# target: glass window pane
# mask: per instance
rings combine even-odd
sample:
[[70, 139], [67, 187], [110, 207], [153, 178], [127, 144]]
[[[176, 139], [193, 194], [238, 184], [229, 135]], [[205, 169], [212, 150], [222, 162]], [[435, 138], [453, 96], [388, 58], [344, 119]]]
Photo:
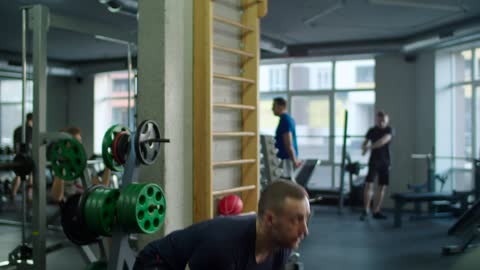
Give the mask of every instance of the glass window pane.
[[453, 93], [454, 95], [454, 109], [455, 107], [453, 123], [454, 127], [454, 149], [453, 156], [458, 157], [472, 157], [472, 135], [473, 137], [472, 128], [472, 89], [471, 85], [464, 85], [466, 86], [457, 87]]
[[476, 48], [475, 51], [475, 58], [474, 62], [475, 70], [475, 79], [480, 79], [480, 48]]
[[332, 89], [332, 62], [320, 62], [318, 63], [298, 63], [290, 65], [290, 90], [309, 90]]
[[478, 113], [480, 108], [480, 87], [476, 87], [475, 92], [476, 90], [476, 97], [477, 99], [475, 103], [475, 111], [477, 112], [476, 125], [476, 143], [477, 149], [474, 150], [473, 156], [478, 159], [479, 157], [480, 159], [480, 114]]
[[346, 109], [349, 112], [348, 119], [347, 135], [351, 137], [347, 139], [347, 153], [349, 153], [353, 161], [359, 161], [365, 163], [368, 161], [368, 155], [362, 156], [361, 153], [361, 145], [364, 139], [363, 139], [368, 129], [374, 125], [375, 101], [375, 91], [350, 91], [335, 94], [335, 161], [340, 163], [341, 159], [343, 142], [344, 122], [344, 113]]
[[325, 166], [319, 165], [321, 166], [316, 166], [316, 167], [313, 172], [309, 182], [307, 186], [309, 190], [328, 189], [332, 188], [332, 167], [330, 166]]
[[[260, 104], [260, 112], [259, 110], [260, 117], [259, 122], [260, 120], [260, 132], [261, 134], [270, 135], [275, 135], [275, 131], [278, 124], [279, 118], [273, 114], [272, 108], [273, 104], [273, 99], [278, 96], [263, 96], [265, 97], [261, 97]], [[281, 96], [281, 97], [286, 98], [285, 96]]]
[[[439, 90], [436, 92], [435, 111], [435, 125], [436, 129], [435, 136], [435, 149], [436, 155], [441, 156], [453, 156], [453, 120], [454, 116], [452, 103], [453, 97], [453, 88], [448, 88], [450, 89]], [[449, 165], [445, 163], [444, 164], [437, 162], [436, 165], [437, 170], [441, 171], [448, 168]], [[445, 166], [444, 168], [441, 166]]]
[[329, 160], [329, 147], [330, 125], [329, 96], [322, 96], [316, 95], [314, 96], [294, 96], [291, 100], [292, 104], [291, 108], [292, 116], [296, 122], [297, 142], [299, 150], [299, 156], [301, 159], [314, 158], [324, 160]]
[[271, 65], [260, 65], [260, 91], [283, 91], [287, 90], [287, 64], [275, 64]]
[[[18, 79], [8, 79], [6, 80], [0, 80], [0, 102], [22, 102], [22, 81]], [[27, 102], [33, 100], [33, 81], [27, 81], [26, 98]]]
[[113, 91], [116, 92], [127, 92], [128, 94], [128, 87], [129, 79], [128, 81], [128, 76], [127, 74], [127, 78], [121, 78], [113, 79]]
[[456, 82], [470, 81], [472, 77], [471, 78], [472, 69], [471, 71], [472, 57], [472, 51], [470, 50], [463, 50], [465, 51], [457, 52], [452, 54], [453, 58], [453, 81]]
[[[101, 153], [101, 146], [103, 137], [106, 130], [115, 124], [128, 125], [128, 115], [129, 111], [128, 106], [128, 71], [117, 71], [119, 72], [100, 73], [95, 76], [94, 89], [95, 103], [94, 108], [96, 116], [102, 116], [100, 117], [95, 117], [94, 130], [95, 137], [94, 144], [94, 153]], [[130, 105], [130, 128], [132, 128], [134, 123], [134, 114], [135, 110], [134, 105], [134, 85], [132, 82]]]
[[2, 104], [0, 107], [0, 115], [1, 119], [0, 123], [1, 139], [1, 145], [6, 145], [13, 146], [13, 132], [15, 128], [21, 125], [21, 104]]
[[375, 88], [375, 76], [374, 72], [375, 62], [373, 59], [363, 60], [341, 61], [336, 62], [335, 71], [335, 89], [362, 89]]

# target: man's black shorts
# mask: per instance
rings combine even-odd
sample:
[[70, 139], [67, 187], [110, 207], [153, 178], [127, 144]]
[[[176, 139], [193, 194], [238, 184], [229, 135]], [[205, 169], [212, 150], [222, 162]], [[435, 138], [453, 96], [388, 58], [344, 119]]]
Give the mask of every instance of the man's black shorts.
[[369, 164], [369, 167], [367, 176], [365, 181], [369, 183], [373, 183], [376, 177], [378, 176], [378, 184], [388, 186], [389, 184], [389, 176], [390, 166], [388, 165], [381, 165]]

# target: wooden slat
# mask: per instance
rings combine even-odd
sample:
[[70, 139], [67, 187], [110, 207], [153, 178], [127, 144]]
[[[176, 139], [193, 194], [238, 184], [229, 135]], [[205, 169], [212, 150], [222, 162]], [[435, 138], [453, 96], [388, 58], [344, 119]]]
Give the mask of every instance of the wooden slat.
[[251, 190], [256, 188], [256, 185], [251, 185], [247, 186], [243, 186], [229, 189], [214, 191], [212, 193], [213, 196], [217, 196], [221, 195], [230, 194], [238, 192], [246, 191]]
[[248, 31], [250, 32], [254, 30], [253, 28], [247, 25], [242, 24], [233, 20], [220, 16], [214, 16], [214, 20], [231, 26], [237, 27], [243, 30]]
[[257, 134], [254, 132], [247, 132], [243, 131], [241, 132], [213, 132], [213, 136], [216, 137], [249, 137], [254, 136]]
[[241, 77], [234, 76], [222, 74], [216, 73], [214, 73], [213, 77], [215, 78], [227, 80], [242, 82], [251, 84], [255, 84], [256, 82], [257, 81]]
[[267, 15], [268, 11], [268, 0], [260, 0], [259, 6], [258, 9], [258, 17], [261, 18]]
[[250, 212], [246, 212], [238, 214], [239, 216], [252, 215], [256, 214], [256, 212], [254, 211], [248, 211]]
[[195, 131], [193, 137], [194, 146], [193, 151], [194, 160], [193, 196], [193, 218], [194, 222], [199, 222], [213, 217], [212, 180], [213, 171], [212, 162], [212, 139], [211, 135], [212, 117], [212, 76], [213, 70], [212, 65], [213, 59], [212, 55], [213, 33], [213, 10], [211, 1], [194, 1], [194, 58], [193, 77], [194, 83], [193, 100], [194, 120], [193, 126]]
[[247, 57], [252, 58], [254, 57], [254, 54], [249, 52], [244, 51], [239, 49], [230, 48], [218, 45], [214, 45], [213, 47], [214, 49], [230, 53], [238, 55]]
[[[255, 105], [259, 104], [258, 80], [259, 68], [259, 49], [260, 43], [258, 34], [242, 35], [243, 50], [251, 52], [255, 52], [255, 57], [250, 59], [244, 58], [242, 60], [243, 64], [242, 68], [245, 72], [241, 75], [256, 82], [253, 84], [247, 85], [243, 84], [241, 93], [242, 97], [242, 104], [251, 105]], [[257, 185], [259, 177], [259, 161], [256, 159], [255, 164], [241, 165], [241, 186]], [[259, 138], [258, 135], [255, 137], [242, 137], [242, 159], [248, 159], [259, 156]], [[258, 16], [260, 11], [259, 7], [261, 3], [247, 8], [241, 17], [241, 23], [252, 27], [254, 33], [259, 33], [259, 20]], [[242, 193], [242, 199], [244, 203], [244, 211], [257, 211], [259, 194], [259, 187]], [[242, 111], [242, 130], [254, 131], [258, 134], [259, 120], [259, 110], [257, 110], [254, 118], [250, 112]], [[242, 0], [242, 5], [247, 5], [255, 0]]]
[[236, 104], [220, 103], [216, 103], [212, 106], [214, 106], [214, 108], [220, 108], [231, 109], [248, 110], [254, 110], [257, 108], [254, 106], [240, 104]]
[[247, 164], [251, 164], [257, 162], [257, 160], [255, 159], [241, 159], [243, 160], [238, 160], [220, 161], [214, 162], [212, 163], [213, 167], [218, 167], [233, 166]]

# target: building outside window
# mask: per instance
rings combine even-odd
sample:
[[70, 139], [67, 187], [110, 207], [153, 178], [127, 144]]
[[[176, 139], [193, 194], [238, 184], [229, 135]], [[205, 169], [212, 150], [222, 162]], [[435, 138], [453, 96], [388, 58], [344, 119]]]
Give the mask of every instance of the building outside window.
[[101, 147], [103, 137], [106, 131], [113, 125], [118, 124], [128, 126], [129, 118], [130, 115], [130, 129], [132, 129], [134, 125], [134, 117], [135, 113], [134, 100], [134, 89], [135, 83], [132, 83], [131, 90], [130, 109], [128, 106], [128, 71], [118, 71], [116, 72], [100, 73], [95, 76], [94, 88], [95, 96], [94, 106], [95, 114], [94, 132], [95, 136], [94, 147], [94, 153], [102, 153]]

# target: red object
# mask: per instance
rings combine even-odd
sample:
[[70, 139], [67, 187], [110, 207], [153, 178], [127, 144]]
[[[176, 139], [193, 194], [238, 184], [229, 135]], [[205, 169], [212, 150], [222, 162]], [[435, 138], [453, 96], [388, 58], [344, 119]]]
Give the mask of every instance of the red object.
[[227, 195], [219, 201], [218, 208], [219, 213], [222, 215], [236, 215], [241, 213], [243, 209], [243, 203], [240, 197], [236, 195]]

